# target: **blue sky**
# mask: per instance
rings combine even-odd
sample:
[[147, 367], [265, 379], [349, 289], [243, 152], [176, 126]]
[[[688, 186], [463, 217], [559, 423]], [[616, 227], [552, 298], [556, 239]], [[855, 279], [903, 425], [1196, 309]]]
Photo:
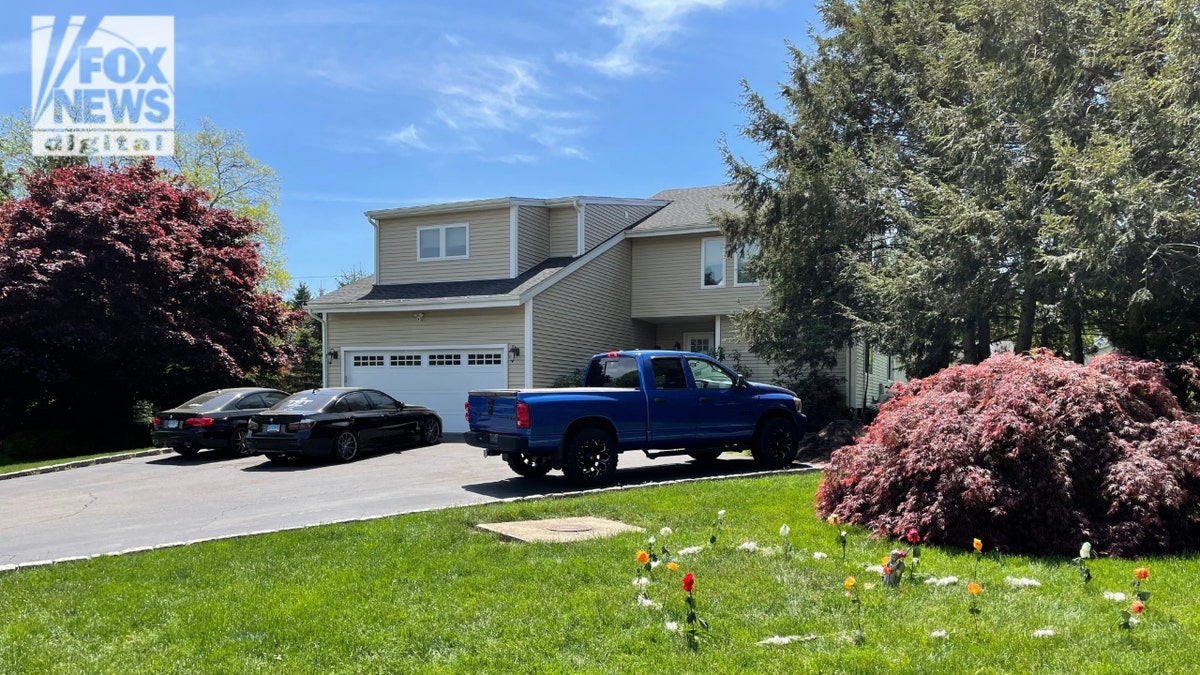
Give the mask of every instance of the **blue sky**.
[[174, 15], [176, 45], [176, 117], [186, 125], [207, 116], [221, 127], [243, 130], [250, 153], [274, 168], [283, 180], [279, 211], [286, 239], [287, 268], [296, 280], [331, 291], [340, 272], [372, 269], [372, 231], [363, 210], [501, 196], [554, 197], [577, 195], [648, 197], [661, 189], [716, 184], [726, 179], [717, 144], [723, 134], [738, 154], [757, 159], [759, 150], [736, 136], [746, 117], [740, 106], [740, 79], [771, 99], [788, 72], [787, 40], [809, 49], [808, 29], [818, 21], [812, 2], [780, 0], [655, 0], [316, 2], [92, 2], [6, 2], [0, 10], [0, 115], [30, 106], [30, 16], [37, 14]]

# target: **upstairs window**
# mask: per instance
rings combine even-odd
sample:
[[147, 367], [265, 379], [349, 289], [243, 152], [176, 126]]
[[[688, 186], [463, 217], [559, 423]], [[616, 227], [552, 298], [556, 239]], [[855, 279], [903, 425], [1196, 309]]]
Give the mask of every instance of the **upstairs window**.
[[749, 244], [738, 251], [735, 257], [735, 286], [754, 285], [758, 285], [758, 274], [747, 269], [749, 263], [756, 260], [759, 256], [760, 250], [757, 244]]
[[724, 287], [725, 277], [724, 240], [719, 238], [703, 239], [702, 246], [702, 287], [706, 288], [713, 287]]
[[418, 228], [417, 233], [418, 260], [423, 261], [457, 259], [467, 259], [469, 250], [468, 241], [468, 225], [464, 224], [449, 225]]

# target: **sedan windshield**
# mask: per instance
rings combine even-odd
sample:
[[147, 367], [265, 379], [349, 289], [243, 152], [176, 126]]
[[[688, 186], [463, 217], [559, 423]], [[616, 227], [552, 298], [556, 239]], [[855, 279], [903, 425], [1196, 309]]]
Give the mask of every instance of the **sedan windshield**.
[[338, 396], [338, 392], [318, 392], [310, 391], [294, 394], [274, 405], [270, 410], [275, 412], [292, 413], [290, 412], [300, 413], [319, 412]]

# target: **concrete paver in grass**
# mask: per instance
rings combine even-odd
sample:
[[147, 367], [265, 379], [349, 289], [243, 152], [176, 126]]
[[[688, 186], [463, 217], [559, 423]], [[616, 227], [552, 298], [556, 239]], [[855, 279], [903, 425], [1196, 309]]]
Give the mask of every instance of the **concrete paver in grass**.
[[493, 532], [508, 540], [524, 542], [538, 542], [565, 543], [612, 536], [624, 532], [643, 532], [645, 529], [616, 521], [593, 517], [570, 517], [497, 523], [484, 523], [477, 526], [481, 529]]

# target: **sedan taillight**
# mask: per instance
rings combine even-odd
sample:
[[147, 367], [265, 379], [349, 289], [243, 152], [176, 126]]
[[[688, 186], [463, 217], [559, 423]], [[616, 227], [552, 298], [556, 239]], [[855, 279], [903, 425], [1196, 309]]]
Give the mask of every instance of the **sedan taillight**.
[[288, 423], [286, 427], [288, 431], [296, 432], [295, 431], [311, 429], [316, 425], [316, 421], [311, 419], [303, 419], [298, 422]]
[[214, 423], [214, 419], [210, 417], [195, 417], [193, 418], [189, 418], [184, 421], [184, 426], [199, 427], [209, 427]]
[[160, 426], [161, 424], [161, 419], [158, 417], [154, 417], [152, 420], [152, 426], [156, 428]]

